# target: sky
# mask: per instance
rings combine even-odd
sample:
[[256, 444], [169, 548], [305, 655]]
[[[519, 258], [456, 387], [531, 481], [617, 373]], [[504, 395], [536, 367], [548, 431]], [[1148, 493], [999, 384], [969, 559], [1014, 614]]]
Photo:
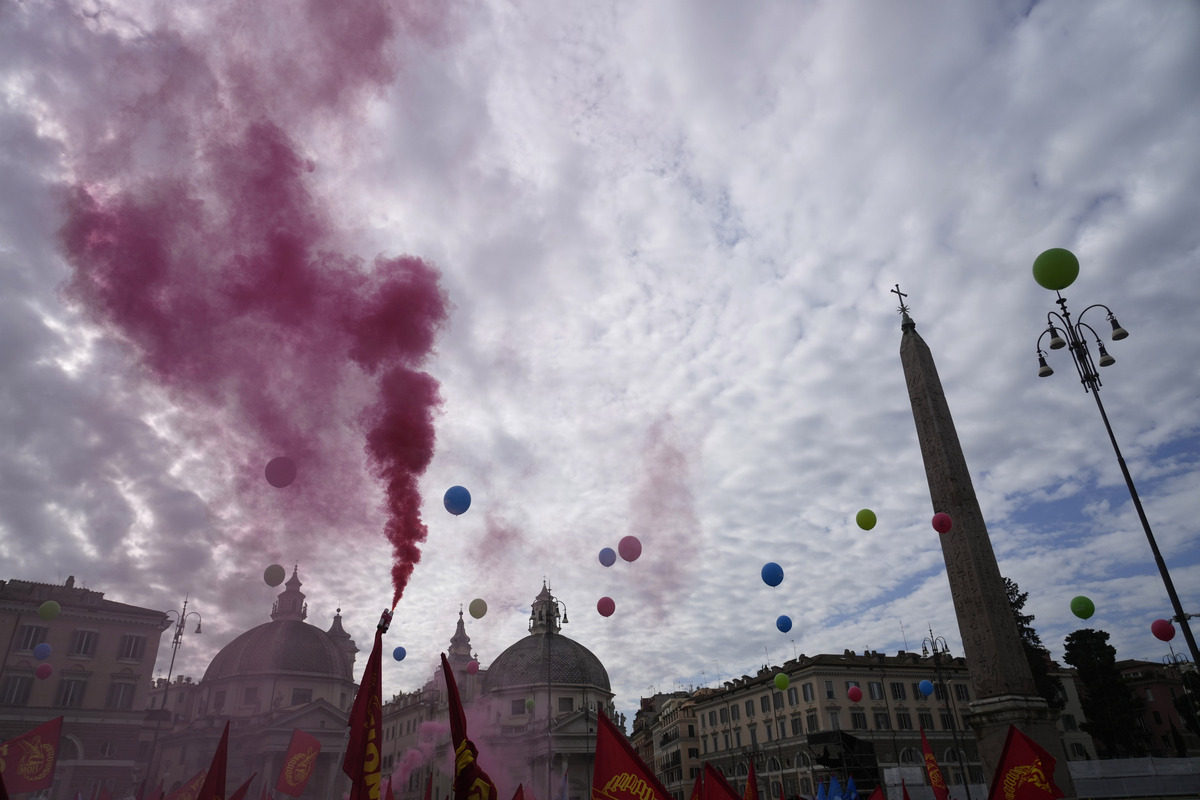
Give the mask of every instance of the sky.
[[[1189, 2], [972, 3], [399, 1], [197, 3], [0, 0], [0, 577], [83, 584], [123, 603], [200, 612], [204, 633], [187, 628], [174, 671], [198, 679], [215, 653], [241, 632], [266, 621], [276, 592], [262, 578], [267, 565], [297, 566], [312, 623], [327, 627], [338, 609], [364, 660], [380, 613], [401, 592], [385, 647], [405, 646], [406, 660], [385, 659], [384, 695], [416, 690], [429, 678], [467, 603], [484, 598], [489, 611], [465, 625], [482, 666], [526, 633], [530, 604], [546, 580], [569, 614], [564, 631], [606, 664], [619, 708], [632, 716], [640, 695], [718, 683], [806, 653], [917, 650], [930, 632], [962, 651], [898, 353], [897, 283], [937, 364], [1002, 573], [1020, 584], [1044, 644], [1061, 660], [1064, 636], [1085, 625], [1108, 631], [1120, 657], [1159, 661], [1168, 651], [1149, 624], [1173, 613], [1099, 416], [1064, 351], [1049, 353], [1055, 376], [1037, 378], [1036, 344], [1056, 297], [1032, 281], [1031, 262], [1051, 246], [1077, 253], [1081, 274], [1063, 293], [1073, 314], [1104, 302], [1131, 334], [1110, 346], [1101, 395], [1185, 609], [1200, 612], [1200, 370], [1200, 277], [1200, 8]], [[603, 568], [597, 554], [632, 534], [644, 545], [640, 559]], [[292, 457], [298, 478], [282, 489], [264, 480], [267, 461]], [[466, 514], [447, 514], [441, 496], [456, 484], [473, 494]], [[1092, 598], [1096, 616], [1083, 623], [1068, 608], [1076, 594]], [[758, 577], [769, 560], [786, 572], [775, 589]], [[854, 524], [861, 507], [879, 516], [870, 532]], [[1108, 339], [1102, 308], [1084, 317]], [[611, 618], [596, 612], [601, 596], [616, 602]], [[156, 675], [171, 657], [165, 633]]]

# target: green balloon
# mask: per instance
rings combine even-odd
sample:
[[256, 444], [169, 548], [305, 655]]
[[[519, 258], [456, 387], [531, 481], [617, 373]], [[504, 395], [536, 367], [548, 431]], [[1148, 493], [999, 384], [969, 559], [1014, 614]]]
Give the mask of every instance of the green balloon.
[[525, 704], [526, 710], [532, 712], [535, 706], [535, 701], [532, 699], [527, 699]]
[[1079, 262], [1074, 254], [1064, 248], [1053, 248], [1043, 252], [1035, 259], [1032, 270], [1036, 282], [1042, 287], [1050, 290], [1059, 291], [1071, 285], [1078, 275], [1079, 271]]
[[1087, 596], [1076, 596], [1071, 600], [1070, 605], [1071, 610], [1074, 615], [1082, 619], [1087, 620], [1094, 614], [1095, 608], [1094, 603]]
[[482, 618], [487, 613], [487, 602], [480, 598], [476, 598], [470, 602], [468, 609], [471, 616], [476, 619]]
[[40, 618], [47, 621], [52, 620], [60, 614], [61, 606], [57, 601], [49, 600], [40, 605], [37, 612]]
[[877, 520], [875, 513], [869, 509], [861, 509], [856, 516], [856, 522], [861, 529], [869, 531], [875, 527]]
[[779, 673], [774, 678], [774, 684], [779, 691], [784, 691], [789, 687], [790, 680], [787, 674]]

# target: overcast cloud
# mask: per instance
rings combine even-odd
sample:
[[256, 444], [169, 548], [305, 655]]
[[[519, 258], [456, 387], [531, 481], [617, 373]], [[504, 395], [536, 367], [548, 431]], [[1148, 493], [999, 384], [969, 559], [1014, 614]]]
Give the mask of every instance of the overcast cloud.
[[[545, 579], [569, 610], [566, 631], [604, 660], [623, 711], [649, 691], [711, 683], [804, 653], [917, 648], [930, 627], [962, 652], [898, 355], [897, 282], [936, 360], [1003, 573], [1021, 584], [1043, 640], [1060, 659], [1073, 595], [1088, 594], [1121, 656], [1159, 660], [1167, 651], [1148, 625], [1172, 612], [1097, 412], [1062, 351], [1049, 356], [1057, 375], [1039, 381], [1034, 346], [1055, 298], [1031, 279], [1032, 259], [1051, 246], [1075, 251], [1082, 273], [1065, 293], [1073, 313], [1106, 302], [1132, 335], [1112, 346], [1102, 396], [1186, 610], [1199, 612], [1200, 338], [1193, 329], [1200, 297], [1200, 9], [1191, 3], [488, 2], [348, 3], [338, 19], [284, 2], [175, 4], [32, 1], [0, 3], [0, 532], [5, 578], [60, 582], [68, 575], [120, 602], [201, 611], [205, 633], [186, 637], [175, 672], [199, 677], [215, 652], [241, 631], [266, 621], [275, 592], [261, 578], [269, 563], [298, 564], [312, 622], [327, 627], [336, 608], [363, 651], [393, 590], [383, 491], [364, 452], [364, 412], [377, 402], [371, 377], [349, 361], [312, 362], [331, 334], [314, 326], [266, 359], [295, 380], [263, 389], [312, 456], [291, 488], [273, 489], [260, 476], [278, 444], [244, 413], [232, 382], [184, 387], [163, 380], [129, 331], [98, 317], [67, 290], [74, 268], [62, 235], [74, 189], [105, 197], [190, 185], [202, 203], [176, 221], [189, 236], [186, 278], [219, 293], [232, 280], [288, 283], [207, 226], [236, 206], [217, 190], [221, 147], [234, 147], [247, 120], [269, 122], [300, 160], [293, 177], [314, 275], [340, 286], [329, 265], [379, 277], [379, 258], [416, 257], [435, 269], [449, 310], [427, 359], [406, 361], [440, 383], [434, 456], [419, 483], [428, 533], [386, 642], [407, 647], [408, 660], [386, 665], [385, 694], [417, 689], [452, 636], [460, 607], [481, 596], [490, 612], [466, 628], [484, 666], [525, 631], [529, 605]], [[596, 553], [632, 533], [644, 543], [640, 560], [602, 568]], [[441, 493], [456, 483], [472, 490], [472, 510], [457, 519], [442, 510]], [[764, 561], [783, 564], [786, 580], [773, 590], [758, 578]], [[853, 524], [863, 506], [880, 517], [870, 533]], [[594, 607], [607, 594], [618, 610], [605, 620]], [[796, 625], [784, 636], [773, 625], [786, 612]]]

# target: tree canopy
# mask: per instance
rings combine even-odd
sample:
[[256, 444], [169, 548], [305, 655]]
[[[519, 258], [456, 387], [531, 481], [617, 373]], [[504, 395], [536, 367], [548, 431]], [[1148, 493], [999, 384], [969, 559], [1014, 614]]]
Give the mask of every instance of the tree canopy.
[[1049, 674], [1051, 664], [1050, 653], [1043, 645], [1038, 634], [1032, 625], [1035, 615], [1022, 613], [1028, 597], [1028, 592], [1021, 592], [1017, 583], [1005, 577], [1004, 582], [1009, 602], [1037, 693], [1047, 701], [1052, 709], [1061, 710], [1065, 704], [1065, 693], [1060, 679]]
[[1064, 660], [1076, 669], [1081, 689], [1081, 704], [1087, 720], [1079, 726], [1097, 743], [1102, 758], [1138, 757], [1145, 754], [1139, 736], [1138, 721], [1143, 702], [1125, 681], [1116, 667], [1116, 649], [1108, 643], [1110, 636], [1106, 631], [1085, 628], [1075, 631], [1066, 637]]

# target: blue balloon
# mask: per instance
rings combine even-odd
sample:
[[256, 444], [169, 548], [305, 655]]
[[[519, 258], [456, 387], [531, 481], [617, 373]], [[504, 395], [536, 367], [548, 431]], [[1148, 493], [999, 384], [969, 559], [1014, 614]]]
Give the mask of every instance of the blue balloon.
[[42, 642], [33, 649], [33, 654], [36, 660], [42, 661], [49, 657], [52, 651], [50, 643]]
[[605, 567], [610, 567], [615, 563], [616, 557], [616, 553], [612, 548], [604, 547], [599, 553], [599, 562]]
[[471, 502], [471, 496], [468, 490], [461, 486], [456, 485], [447, 490], [444, 496], [444, 505], [447, 511], [456, 516], [464, 513], [469, 509]]
[[777, 618], [776, 625], [781, 632], [786, 633], [790, 631], [792, 627], [792, 621], [788, 615], [782, 615]]
[[934, 693], [934, 685], [930, 680], [926, 679], [919, 682], [919, 689], [923, 695], [928, 696]]
[[406, 656], [406, 651], [404, 647], [398, 646], [393, 650], [393, 656], [396, 661], [403, 661]]
[[763, 566], [761, 573], [762, 579], [766, 584], [773, 587], [777, 586], [782, 582], [784, 574], [781, 566], [774, 562], [769, 562]]

